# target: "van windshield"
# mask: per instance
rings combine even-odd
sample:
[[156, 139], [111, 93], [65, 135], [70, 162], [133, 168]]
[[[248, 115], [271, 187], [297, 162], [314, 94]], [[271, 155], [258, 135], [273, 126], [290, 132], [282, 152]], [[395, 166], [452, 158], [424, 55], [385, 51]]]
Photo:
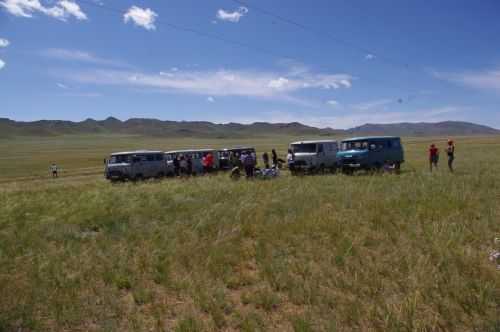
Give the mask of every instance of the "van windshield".
[[110, 164], [121, 163], [130, 163], [131, 157], [131, 155], [115, 155], [110, 157], [109, 162]]
[[294, 144], [292, 145], [292, 149], [294, 153], [315, 153], [317, 149], [317, 144], [313, 143], [307, 143], [305, 144]]
[[347, 142], [342, 142], [341, 146], [341, 150], [343, 151], [350, 150], [367, 150], [369, 145], [369, 142], [367, 141], [351, 141]]

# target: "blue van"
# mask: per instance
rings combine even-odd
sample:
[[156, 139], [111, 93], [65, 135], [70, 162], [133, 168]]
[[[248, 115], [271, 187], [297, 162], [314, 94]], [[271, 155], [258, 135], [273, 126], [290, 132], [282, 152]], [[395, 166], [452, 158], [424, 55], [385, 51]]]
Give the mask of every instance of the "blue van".
[[340, 146], [340, 150], [337, 154], [337, 159], [338, 167], [345, 172], [351, 172], [355, 170], [362, 169], [368, 170], [373, 169], [381, 169], [387, 163], [393, 165], [396, 170], [399, 170], [401, 165], [404, 161], [404, 153], [400, 137], [388, 136], [380, 136], [376, 137], [361, 137], [342, 140]]

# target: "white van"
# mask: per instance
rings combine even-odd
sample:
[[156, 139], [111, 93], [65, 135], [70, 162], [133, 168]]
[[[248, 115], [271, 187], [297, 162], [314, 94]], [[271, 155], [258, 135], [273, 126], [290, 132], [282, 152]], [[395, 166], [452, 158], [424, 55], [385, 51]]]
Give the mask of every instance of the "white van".
[[141, 150], [139, 151], [135, 151], [112, 153], [106, 163], [105, 172], [105, 178], [112, 181], [129, 180], [136, 180], [155, 177], [161, 177], [174, 174], [173, 166], [169, 166], [166, 162], [162, 151], [153, 151]]
[[337, 162], [336, 155], [338, 151], [338, 145], [337, 141], [331, 140], [310, 140], [308, 141], [298, 141], [290, 144], [290, 149], [293, 151], [294, 159], [290, 166], [292, 173], [301, 172], [319, 172], [327, 170], [335, 171], [337, 167]]

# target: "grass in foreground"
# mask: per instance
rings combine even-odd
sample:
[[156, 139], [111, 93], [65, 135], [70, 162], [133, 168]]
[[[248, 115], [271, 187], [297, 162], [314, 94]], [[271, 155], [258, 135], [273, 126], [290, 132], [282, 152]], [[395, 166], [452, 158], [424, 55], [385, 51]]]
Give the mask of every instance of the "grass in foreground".
[[461, 145], [457, 174], [451, 175], [444, 171], [430, 175], [425, 169], [425, 156], [419, 157], [426, 144], [408, 145], [408, 162], [402, 175], [349, 176], [331, 175], [296, 178], [288, 176], [272, 181], [231, 181], [225, 176], [111, 185], [101, 180], [26, 183], [5, 185], [0, 192], [0, 330], [49, 331], [206, 331], [210, 330], [369, 331], [499, 331], [500, 274], [487, 259], [494, 237], [500, 235], [500, 175], [492, 170], [498, 159], [500, 143], [497, 139]]

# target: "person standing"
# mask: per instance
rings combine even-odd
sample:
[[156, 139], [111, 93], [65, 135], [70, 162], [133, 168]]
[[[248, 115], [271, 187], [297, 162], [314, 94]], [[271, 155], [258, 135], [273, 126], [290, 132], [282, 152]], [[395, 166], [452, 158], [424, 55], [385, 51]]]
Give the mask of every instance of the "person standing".
[[439, 155], [439, 151], [435, 144], [431, 144], [429, 150], [429, 158], [430, 172], [432, 172], [433, 168], [433, 167], [437, 169], [438, 167]]
[[293, 149], [288, 149], [287, 158], [287, 162], [288, 168], [292, 173], [294, 170], [294, 162], [295, 156], [293, 151], [291, 150]]
[[273, 167], [278, 167], [278, 156], [275, 149], [272, 149], [272, 161]]
[[179, 163], [180, 169], [180, 175], [183, 176], [187, 175], [188, 171], [188, 164], [185, 156], [181, 154]]
[[52, 163], [50, 167], [50, 171], [51, 171], [53, 179], [54, 178], [58, 178], [58, 170], [59, 172], [58, 166], [54, 163]]
[[251, 153], [247, 153], [242, 156], [244, 156], [243, 163], [244, 166], [247, 179], [252, 178], [253, 178], [254, 174], [255, 162], [255, 160]]
[[174, 172], [175, 176], [179, 176], [180, 174], [180, 168], [179, 159], [177, 155], [174, 155], [173, 158]]
[[264, 164], [265, 169], [269, 169], [270, 167], [269, 160], [269, 156], [267, 152], [264, 152], [262, 156], [262, 157]]
[[193, 169], [193, 162], [192, 157], [191, 155], [187, 155], [187, 160], [186, 158], [187, 164], [187, 175], [191, 175], [195, 174], [194, 170]]
[[209, 152], [205, 157], [206, 173], [210, 173], [213, 169], [214, 165], [214, 158], [212, 154], [212, 153]]
[[203, 155], [201, 160], [202, 162], [203, 172], [204, 174], [208, 173], [209, 169], [208, 171], [207, 156], [209, 155]]
[[230, 153], [230, 160], [231, 166], [232, 168], [237, 167], [239, 167], [239, 161], [240, 163], [239, 156], [238, 152], [234, 151], [233, 151], [231, 152]]
[[454, 156], [455, 148], [454, 143], [450, 138], [447, 143], [448, 144], [447, 147], [448, 165], [450, 172], [452, 172], [454, 171], [453, 166]]

